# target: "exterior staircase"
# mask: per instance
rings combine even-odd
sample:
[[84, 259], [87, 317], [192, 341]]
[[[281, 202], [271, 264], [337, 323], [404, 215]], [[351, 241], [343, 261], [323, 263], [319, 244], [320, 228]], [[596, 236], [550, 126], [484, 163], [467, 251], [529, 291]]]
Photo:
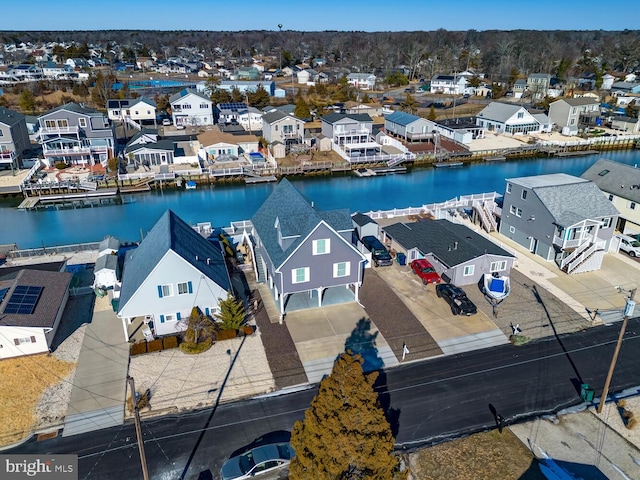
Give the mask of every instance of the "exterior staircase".
[[125, 115], [124, 120], [126, 123], [139, 131], [143, 130], [142, 129], [142, 126], [127, 116], [126, 117]]
[[257, 272], [257, 282], [260, 283], [264, 283], [266, 280], [266, 273], [263, 259], [260, 253], [256, 251], [255, 255], [255, 259]]
[[576, 273], [581, 273], [599, 268], [601, 262], [601, 258], [598, 258], [597, 264], [592, 267], [589, 266], [590, 261], [596, 259], [593, 257], [601, 257], [604, 251], [604, 242], [599, 241], [594, 243], [590, 242], [585, 242], [580, 245], [569, 255], [563, 259], [560, 265], [561, 269], [562, 270], [569, 274]]
[[485, 206], [483, 202], [478, 201], [474, 201], [472, 207], [476, 211], [481, 222], [481, 226], [489, 233], [497, 230], [497, 224], [492, 212], [488, 211], [488, 207]]

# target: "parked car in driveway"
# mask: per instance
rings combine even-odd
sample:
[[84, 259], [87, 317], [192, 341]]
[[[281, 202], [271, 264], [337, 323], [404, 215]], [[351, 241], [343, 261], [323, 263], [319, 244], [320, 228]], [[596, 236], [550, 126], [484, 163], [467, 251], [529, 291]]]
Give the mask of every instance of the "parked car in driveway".
[[221, 476], [222, 480], [241, 480], [253, 478], [271, 472], [275, 471], [288, 465], [293, 457], [295, 457], [295, 453], [290, 444], [285, 442], [265, 445], [254, 448], [240, 455], [231, 458], [223, 463], [221, 470]]
[[374, 266], [389, 266], [393, 264], [393, 260], [389, 252], [385, 246], [374, 236], [366, 236], [361, 239], [361, 243], [372, 253], [372, 259]]
[[171, 124], [171, 120], [168, 118], [166, 118], [162, 120], [162, 125], [165, 126], [170, 126]]
[[451, 310], [454, 315], [472, 315], [477, 313], [477, 308], [474, 303], [469, 300], [464, 290], [452, 284], [440, 284], [436, 286], [436, 292], [437, 296], [444, 299], [450, 306]]
[[435, 284], [439, 284], [441, 281], [441, 277], [436, 271], [432, 264], [423, 258], [421, 259], [416, 259], [411, 262], [411, 268], [414, 274], [418, 275], [422, 280], [423, 284], [426, 285], [431, 283]]
[[628, 254], [632, 257], [640, 257], [640, 241], [634, 237], [622, 234], [616, 235], [620, 241], [620, 249]]

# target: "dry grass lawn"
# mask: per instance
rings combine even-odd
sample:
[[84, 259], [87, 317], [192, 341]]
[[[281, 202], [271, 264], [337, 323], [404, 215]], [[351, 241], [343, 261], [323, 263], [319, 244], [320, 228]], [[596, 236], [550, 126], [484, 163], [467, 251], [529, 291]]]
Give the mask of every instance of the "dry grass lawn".
[[0, 361], [0, 377], [2, 381], [2, 389], [0, 396], [0, 445], [5, 445], [13, 443], [23, 438], [27, 433], [31, 431], [37, 420], [35, 414], [37, 404], [45, 390], [60, 382], [70, 374], [75, 367], [74, 363], [62, 361], [51, 355], [44, 354], [8, 359]]
[[509, 430], [505, 429], [502, 434], [495, 430], [452, 441], [421, 450], [409, 456], [410, 467], [415, 480], [497, 480], [541, 480], [545, 478], [539, 470], [532, 454]]

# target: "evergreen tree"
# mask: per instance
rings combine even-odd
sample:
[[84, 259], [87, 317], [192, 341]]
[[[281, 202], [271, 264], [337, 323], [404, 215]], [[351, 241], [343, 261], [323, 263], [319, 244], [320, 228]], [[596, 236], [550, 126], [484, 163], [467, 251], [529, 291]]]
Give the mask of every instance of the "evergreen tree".
[[430, 107], [430, 109], [427, 119], [431, 121], [435, 121], [437, 117], [433, 103]]
[[300, 119], [307, 119], [311, 117], [310, 109], [307, 103], [301, 96], [296, 103], [294, 112], [294, 116]]
[[245, 315], [245, 311], [242, 303], [235, 298], [230, 291], [227, 294], [227, 298], [219, 301], [220, 311], [214, 315], [220, 324], [220, 328], [223, 330], [229, 330], [238, 329], [244, 321]]
[[247, 91], [247, 97], [250, 105], [254, 107], [259, 109], [263, 108], [268, 105], [271, 100], [269, 94], [261, 84], [259, 84], [255, 91]]
[[305, 419], [295, 423], [290, 443], [296, 452], [296, 456], [290, 465], [290, 480], [352, 480], [364, 478], [379, 480], [390, 480], [403, 476], [398, 472], [399, 460], [393, 455], [394, 439], [390, 427], [373, 386], [377, 376], [376, 372], [366, 375], [362, 372], [362, 356], [344, 353], [335, 362], [332, 373], [321, 382], [318, 393], [305, 413]]
[[36, 105], [35, 95], [28, 89], [23, 89], [20, 94], [19, 103], [20, 108], [24, 112], [30, 113], [34, 113]]

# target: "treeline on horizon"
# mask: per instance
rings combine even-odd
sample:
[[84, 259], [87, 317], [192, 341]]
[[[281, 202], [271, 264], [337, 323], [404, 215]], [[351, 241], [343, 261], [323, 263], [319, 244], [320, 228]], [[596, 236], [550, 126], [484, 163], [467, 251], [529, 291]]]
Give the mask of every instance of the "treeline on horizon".
[[246, 58], [257, 55], [279, 55], [294, 64], [309, 58], [324, 58], [329, 66], [344, 67], [353, 71], [387, 71], [402, 65], [421, 75], [429, 76], [438, 73], [451, 73], [472, 68], [496, 80], [512, 76], [515, 69], [520, 73], [543, 72], [559, 75], [577, 75], [590, 71], [629, 73], [640, 69], [640, 30], [607, 31], [603, 30], [520, 30], [452, 31], [441, 29], [432, 31], [381, 32], [345, 31], [315, 31], [307, 32], [287, 30], [231, 31], [177, 30], [171, 31], [143, 30], [49, 31], [12, 31], [0, 32], [0, 44], [30, 42], [35, 44], [47, 42], [91, 44], [104, 45], [106, 58], [125, 47], [141, 52], [154, 51], [160, 58], [182, 54], [186, 51], [202, 53], [207, 61], [220, 56], [220, 50], [227, 56]]

